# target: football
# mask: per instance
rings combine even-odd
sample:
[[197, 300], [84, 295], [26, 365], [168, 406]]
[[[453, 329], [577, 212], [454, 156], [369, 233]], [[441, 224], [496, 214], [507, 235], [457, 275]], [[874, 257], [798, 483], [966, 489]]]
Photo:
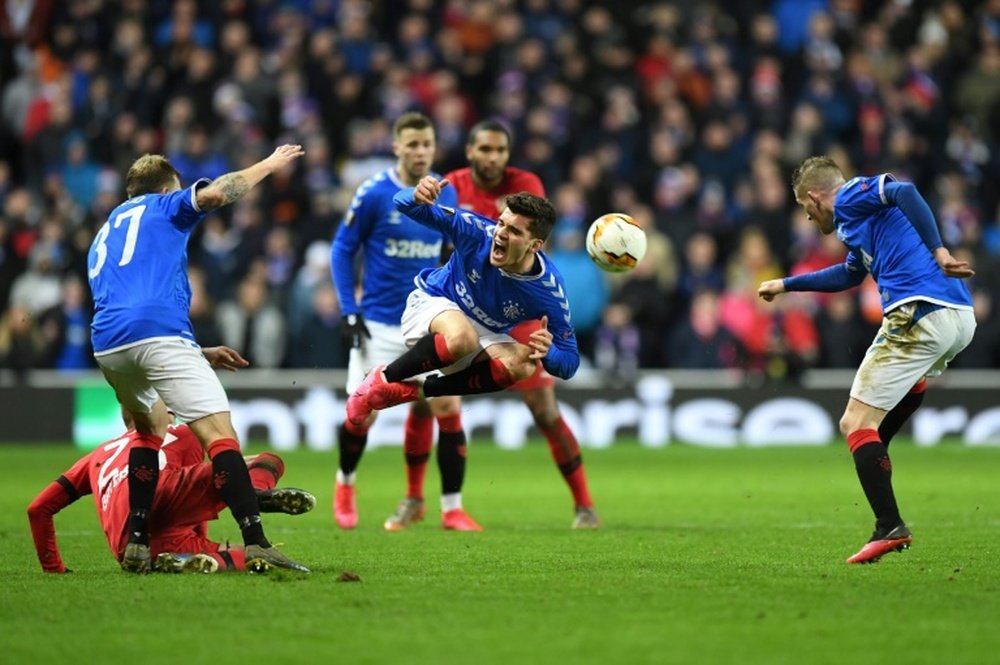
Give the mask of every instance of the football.
[[621, 213], [607, 213], [595, 219], [590, 226], [586, 238], [586, 249], [591, 259], [603, 270], [616, 273], [632, 270], [644, 256], [647, 245], [645, 233], [640, 226], [631, 216]]

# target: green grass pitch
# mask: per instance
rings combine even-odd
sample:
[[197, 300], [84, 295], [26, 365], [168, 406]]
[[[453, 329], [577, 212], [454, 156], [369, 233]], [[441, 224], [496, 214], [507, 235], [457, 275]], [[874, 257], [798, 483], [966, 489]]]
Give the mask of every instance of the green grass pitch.
[[[428, 471], [428, 520], [403, 533], [385, 533], [380, 526], [405, 489], [402, 456], [398, 449], [370, 451], [359, 470], [360, 528], [348, 533], [333, 526], [330, 506], [335, 455], [303, 451], [286, 454], [286, 484], [308, 488], [319, 498], [318, 510], [303, 516], [268, 515], [267, 533], [291, 555], [314, 567], [313, 575], [133, 576], [120, 572], [106, 550], [89, 496], [57, 516], [61, 550], [74, 575], [43, 575], [34, 556], [25, 510], [32, 497], [78, 456], [74, 449], [52, 446], [0, 446], [5, 485], [0, 494], [0, 642], [2, 663], [76, 662], [193, 663], [616, 663], [1000, 663], [1000, 510], [997, 489], [1000, 450], [946, 445], [922, 450], [904, 442], [893, 444], [897, 495], [915, 537], [914, 548], [867, 567], [843, 564], [870, 534], [871, 519], [844, 447], [712, 450], [677, 445], [650, 451], [625, 440], [608, 449], [584, 451], [592, 490], [605, 526], [594, 532], [572, 532], [570, 496], [541, 442], [520, 451], [503, 451], [488, 445], [471, 445], [464, 504], [486, 529], [483, 533], [451, 533], [440, 530], [436, 467]], [[213, 537], [239, 539], [232, 518], [225, 513], [212, 528]], [[360, 584], [336, 581], [344, 570], [360, 574]]]

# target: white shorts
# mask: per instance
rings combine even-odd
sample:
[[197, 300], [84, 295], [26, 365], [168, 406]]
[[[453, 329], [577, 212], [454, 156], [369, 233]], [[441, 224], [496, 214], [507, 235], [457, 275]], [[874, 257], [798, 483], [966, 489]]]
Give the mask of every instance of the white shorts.
[[137, 413], [150, 413], [157, 399], [161, 399], [180, 421], [189, 422], [203, 417], [230, 410], [228, 398], [220, 381], [197, 345], [181, 338], [165, 338], [146, 341], [123, 349], [95, 355], [95, 359], [122, 406], [129, 411]]
[[971, 310], [944, 307], [933, 311], [912, 323], [917, 304], [911, 302], [898, 307], [885, 315], [881, 327], [857, 371], [850, 393], [851, 397], [870, 406], [887, 411], [895, 407], [921, 378], [939, 376], [951, 361], [972, 339], [976, 326], [975, 316]]
[[407, 351], [402, 332], [401, 327], [370, 321], [365, 321], [371, 337], [363, 338], [361, 348], [354, 348], [350, 349], [346, 388], [347, 393], [351, 394], [359, 387], [367, 373], [377, 366], [390, 363]]
[[457, 304], [448, 298], [432, 296], [418, 288], [409, 294], [401, 322], [402, 335], [407, 348], [411, 347], [420, 339], [429, 333], [432, 321], [439, 315], [447, 311], [458, 311], [465, 316], [479, 336], [479, 349], [448, 367], [444, 373], [451, 373], [468, 367], [479, 354], [488, 347], [498, 344], [517, 344], [516, 340], [506, 333], [497, 333], [483, 326], [466, 315]]

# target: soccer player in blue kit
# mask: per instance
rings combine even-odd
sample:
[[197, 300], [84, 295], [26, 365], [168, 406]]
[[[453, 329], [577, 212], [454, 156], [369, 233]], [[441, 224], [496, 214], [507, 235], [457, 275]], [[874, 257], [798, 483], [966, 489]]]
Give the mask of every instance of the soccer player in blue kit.
[[[435, 203], [449, 182], [426, 175], [415, 188], [399, 191], [394, 200], [397, 209], [416, 221], [446, 234], [456, 247], [445, 266], [420, 272], [416, 280], [417, 288], [410, 294], [402, 319], [402, 330], [409, 350], [389, 364], [374, 368], [347, 401], [348, 418], [355, 423], [363, 422], [372, 411], [427, 397], [497, 392], [532, 374], [538, 359], [549, 373], [567, 380], [575, 374], [580, 361], [562, 276], [541, 248], [555, 223], [555, 211], [549, 200], [523, 192], [510, 195], [497, 221], [465, 210], [458, 210]], [[518, 343], [506, 333], [519, 321], [539, 319], [543, 326], [532, 334], [527, 345]], [[410, 380], [438, 369], [421, 380]]]
[[913, 539], [899, 512], [891, 482], [892, 466], [887, 450], [890, 440], [922, 402], [927, 377], [939, 376], [950, 361], [971, 341], [976, 327], [970, 293], [961, 279], [974, 275], [967, 262], [956, 260], [943, 245], [932, 211], [912, 183], [897, 182], [890, 173], [847, 180], [834, 160], [823, 156], [806, 159], [793, 174], [793, 189], [796, 201], [824, 234], [834, 233], [849, 249], [846, 262], [815, 272], [763, 282], [757, 292], [766, 302], [787, 291], [840, 291], [859, 285], [870, 272], [878, 287], [883, 304], [883, 323], [856, 374], [840, 427], [852, 454], [860, 483], [876, 519], [874, 534], [859, 551], [847, 559], [847, 563], [873, 563], [887, 553], [908, 548]]
[[96, 360], [119, 402], [133, 420], [140, 439], [129, 452], [129, 497], [128, 539], [121, 565], [128, 572], [146, 572], [150, 566], [148, 519], [158, 481], [158, 452], [165, 434], [163, 410], [169, 409], [194, 432], [212, 460], [214, 482], [241, 529], [248, 558], [259, 558], [274, 566], [309, 572], [307, 568], [292, 560], [271, 545], [264, 534], [255, 493], [233, 429], [226, 392], [194, 339], [189, 313], [191, 293], [187, 277], [187, 243], [192, 232], [208, 211], [234, 202], [270, 174], [289, 165], [304, 153], [299, 145], [282, 145], [266, 158], [240, 171], [225, 174], [212, 181], [201, 179], [182, 190], [178, 171], [161, 155], [143, 155], [132, 164], [125, 179], [128, 200], [115, 208], [92, 242], [88, 255], [88, 276], [94, 302], [92, 341]]
[[[421, 270], [438, 266], [447, 241], [441, 231], [421, 225], [396, 209], [392, 199], [399, 190], [413, 185], [430, 173], [436, 146], [434, 129], [429, 117], [412, 111], [399, 117], [393, 125], [393, 148], [398, 164], [373, 176], [360, 185], [335, 236], [331, 251], [331, 271], [343, 310], [342, 330], [351, 346], [346, 390], [350, 395], [374, 366], [388, 363], [406, 350], [400, 324], [408, 295], [413, 289], [414, 279]], [[461, 423], [460, 398], [442, 397], [431, 401], [421, 400], [412, 405], [405, 424], [404, 444], [409, 490], [396, 512], [385, 521], [385, 530], [398, 531], [424, 518], [423, 477], [432, 442], [434, 419], [439, 423], [438, 460], [442, 484], [442, 526], [448, 530], [477, 531], [482, 528], [463, 510], [460, 493], [464, 478], [466, 437]], [[339, 428], [339, 461], [334, 492], [334, 518], [340, 528], [355, 528], [358, 518], [355, 497], [355, 474], [367, 442], [368, 431], [375, 419], [374, 412], [359, 424], [347, 419]], [[363, 259], [361, 304], [356, 298], [355, 256], [361, 251]], [[458, 205], [455, 191], [445, 191], [441, 203], [452, 206]]]

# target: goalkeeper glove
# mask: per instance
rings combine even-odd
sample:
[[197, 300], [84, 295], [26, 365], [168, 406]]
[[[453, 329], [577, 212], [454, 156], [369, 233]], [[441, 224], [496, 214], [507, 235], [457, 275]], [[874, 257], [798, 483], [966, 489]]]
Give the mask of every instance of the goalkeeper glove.
[[372, 338], [361, 313], [353, 313], [342, 316], [341, 329], [341, 334], [343, 342], [347, 348], [361, 348], [362, 344], [363, 338]]

